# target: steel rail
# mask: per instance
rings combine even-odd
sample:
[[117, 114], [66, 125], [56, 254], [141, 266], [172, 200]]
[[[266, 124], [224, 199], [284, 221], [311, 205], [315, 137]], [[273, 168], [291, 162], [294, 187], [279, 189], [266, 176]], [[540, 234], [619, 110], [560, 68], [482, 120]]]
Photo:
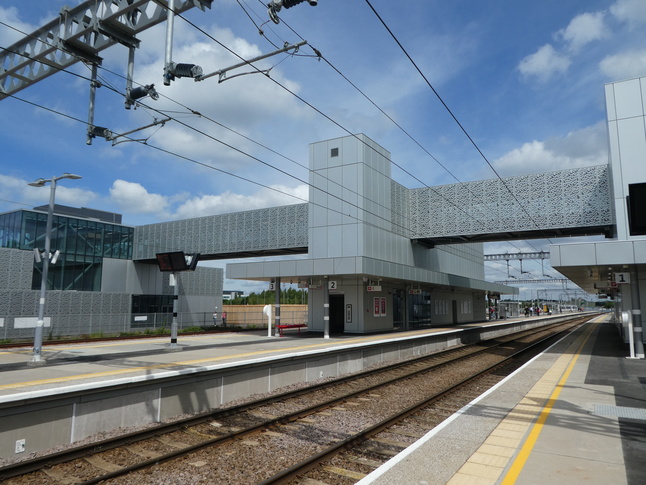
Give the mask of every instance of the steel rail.
[[343, 450], [361, 442], [382, 431], [389, 428], [411, 415], [472, 382], [510, 363], [520, 355], [526, 353], [545, 342], [553, 339], [570, 330], [565, 330], [557, 334], [548, 336], [509, 356], [503, 360], [453, 385], [448, 388], [420, 401], [397, 413], [337, 443], [299, 463], [263, 481], [258, 485], [274, 485], [283, 483], [307, 472], [322, 462], [329, 460]]
[[[516, 339], [525, 334], [532, 334], [536, 329], [519, 331], [502, 337], [480, 341], [436, 353], [422, 356], [324, 382], [250, 402], [165, 424], [146, 430], [134, 432], [38, 458], [17, 463], [0, 468], [0, 480], [22, 475], [40, 470], [45, 467], [49, 467], [138, 442], [158, 436], [181, 430], [212, 420], [236, 415], [252, 409], [368, 377], [377, 374], [393, 371], [403, 367], [413, 366], [421, 362], [444, 357], [495, 341], [499, 343], [444, 362], [436, 363], [352, 392], [296, 412], [265, 421], [257, 425], [205, 441], [122, 469], [84, 482], [86, 484], [95, 483], [175, 458], [202, 448], [232, 440], [238, 437], [253, 433], [265, 428], [292, 421], [321, 410], [358, 395], [409, 377], [453, 363], [459, 359], [473, 356], [505, 343], [504, 338]], [[570, 321], [549, 324], [555, 326], [573, 323]], [[582, 317], [586, 320], [592, 317]]]

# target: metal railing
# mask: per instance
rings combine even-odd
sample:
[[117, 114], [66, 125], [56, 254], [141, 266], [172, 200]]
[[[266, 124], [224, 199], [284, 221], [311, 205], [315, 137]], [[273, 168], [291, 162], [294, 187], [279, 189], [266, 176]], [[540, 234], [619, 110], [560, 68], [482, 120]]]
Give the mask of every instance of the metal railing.
[[[133, 334], [150, 334], [170, 332], [173, 317], [172, 313], [150, 313], [142, 314], [120, 313], [94, 314], [77, 314], [57, 315], [49, 317], [45, 315], [45, 326], [43, 330], [43, 340], [48, 341], [69, 337], [90, 337], [113, 336]], [[215, 320], [212, 312], [180, 312], [177, 316], [178, 328], [179, 332], [194, 327], [209, 329], [215, 326], [235, 328], [267, 328], [267, 317], [255, 307], [248, 310], [238, 309], [233, 312], [226, 312], [226, 321], [222, 320], [223, 313], [218, 312]], [[0, 340], [10, 341], [34, 338], [36, 316], [10, 315], [0, 318]], [[307, 305], [303, 308], [292, 311], [286, 311], [281, 314], [281, 323], [290, 324], [307, 323], [308, 318]], [[275, 323], [272, 315], [271, 324]]]

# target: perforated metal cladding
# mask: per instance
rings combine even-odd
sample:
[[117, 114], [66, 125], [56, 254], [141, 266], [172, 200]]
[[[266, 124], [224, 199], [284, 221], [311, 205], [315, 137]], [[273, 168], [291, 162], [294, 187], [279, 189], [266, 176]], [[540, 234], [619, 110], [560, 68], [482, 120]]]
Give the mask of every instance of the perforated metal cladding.
[[135, 252], [134, 259], [153, 259], [158, 252], [178, 250], [208, 254], [250, 251], [264, 249], [277, 249], [307, 246], [308, 212], [308, 204], [299, 204], [272, 208], [169, 222], [135, 227]]
[[410, 190], [399, 184], [391, 180], [391, 209], [392, 231], [394, 233], [404, 237], [410, 238], [410, 219], [411, 215], [410, 198]]
[[[224, 270], [220, 268], [199, 267], [194, 271], [186, 271], [179, 274], [180, 284], [179, 295], [204, 296], [214, 297], [222, 295], [223, 291]], [[164, 280], [164, 294], [174, 294], [174, 287], [168, 287], [169, 275], [165, 275]]]
[[599, 166], [519, 176], [449, 185], [430, 188], [414, 189], [410, 191], [410, 225], [412, 238], [467, 235], [547, 229], [572, 228], [614, 224], [611, 185], [608, 165]]
[[[53, 325], [49, 328], [45, 328], [45, 336], [72, 335], [81, 335], [101, 332], [108, 334], [129, 330], [131, 295], [122, 293], [79, 292], [57, 291], [47, 291], [45, 307], [45, 316], [50, 317]], [[30, 338], [34, 336], [34, 328], [19, 329], [13, 328], [13, 321], [15, 317], [36, 317], [38, 313], [38, 305], [40, 294], [39, 290], [1, 290], [0, 295], [0, 312], [5, 318], [5, 327], [0, 330], [1, 338]]]
[[0, 268], [4, 268], [0, 273], [0, 289], [31, 289], [33, 267], [34, 261], [34, 253], [30, 251], [26, 251], [15, 249], [0, 248]]

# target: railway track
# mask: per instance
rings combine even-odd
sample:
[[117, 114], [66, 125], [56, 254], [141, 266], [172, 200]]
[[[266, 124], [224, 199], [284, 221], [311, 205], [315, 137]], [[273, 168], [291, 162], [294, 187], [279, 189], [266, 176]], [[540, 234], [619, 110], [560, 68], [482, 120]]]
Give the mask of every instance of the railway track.
[[223, 483], [248, 484], [298, 483], [304, 477], [330, 484], [354, 483], [496, 383], [511, 371], [501, 369], [520, 366], [526, 359], [518, 359], [532, 347], [537, 354], [555, 336], [590, 319], [586, 316], [568, 322], [478, 343], [399, 363], [236, 406], [135, 433], [1, 468], [0, 477], [6, 484], [115, 483]]

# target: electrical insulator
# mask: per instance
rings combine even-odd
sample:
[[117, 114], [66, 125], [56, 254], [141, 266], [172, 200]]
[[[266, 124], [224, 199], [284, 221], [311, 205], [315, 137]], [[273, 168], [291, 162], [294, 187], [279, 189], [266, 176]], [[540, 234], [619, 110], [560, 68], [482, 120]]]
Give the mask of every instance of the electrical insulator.
[[180, 78], [183, 77], [187, 77], [194, 78], [199, 76], [203, 74], [203, 70], [200, 66], [193, 64], [184, 64], [180, 63], [175, 65], [173, 71], [173, 75]]
[[287, 9], [291, 7], [301, 3], [305, 1], [306, 0], [283, 0], [282, 5], [283, 3], [283, 7]]

